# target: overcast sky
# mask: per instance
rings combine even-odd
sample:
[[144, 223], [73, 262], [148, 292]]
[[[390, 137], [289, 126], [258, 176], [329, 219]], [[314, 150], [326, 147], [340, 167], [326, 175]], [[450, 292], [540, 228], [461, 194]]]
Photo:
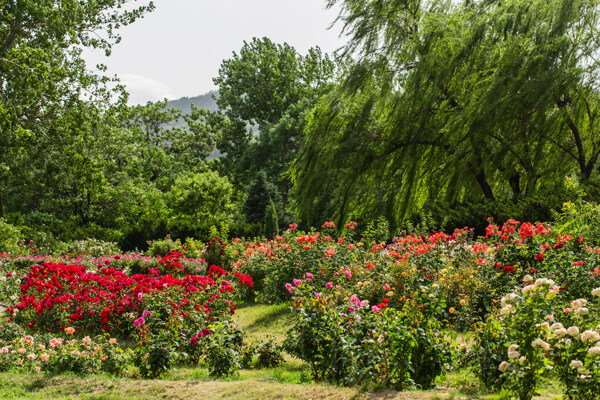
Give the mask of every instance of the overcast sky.
[[254, 37], [267, 37], [277, 43], [287, 42], [303, 54], [311, 47], [318, 46], [326, 52], [331, 53], [345, 43], [339, 36], [340, 24], [328, 29], [337, 16], [336, 10], [325, 10], [326, 0], [154, 0], [156, 10], [133, 24], [121, 30], [122, 42], [114, 47], [112, 55], [106, 59], [99, 53], [86, 53], [87, 63], [91, 67], [102, 61], [109, 67], [109, 74], [119, 76], [131, 94], [130, 103], [143, 103], [167, 98], [171, 99], [202, 94], [215, 89], [211, 79], [216, 76], [222, 60], [232, 57], [232, 52], [239, 52], [244, 40], [249, 41]]

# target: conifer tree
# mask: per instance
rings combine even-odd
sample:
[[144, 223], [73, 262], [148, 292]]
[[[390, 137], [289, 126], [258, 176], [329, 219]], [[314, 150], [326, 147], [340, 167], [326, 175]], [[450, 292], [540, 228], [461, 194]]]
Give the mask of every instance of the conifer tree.
[[270, 239], [274, 238], [275, 236], [279, 234], [279, 229], [278, 222], [277, 211], [272, 199], [269, 199], [269, 203], [265, 211], [264, 228], [264, 236]]

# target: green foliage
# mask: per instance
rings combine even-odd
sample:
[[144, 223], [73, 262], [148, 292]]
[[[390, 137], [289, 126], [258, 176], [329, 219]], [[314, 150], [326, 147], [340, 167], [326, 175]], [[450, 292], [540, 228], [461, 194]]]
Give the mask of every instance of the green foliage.
[[282, 353], [283, 347], [275, 342], [274, 337], [267, 337], [267, 340], [259, 345], [256, 350], [258, 354], [258, 358], [256, 364], [257, 368], [267, 368], [276, 367], [280, 365], [284, 362], [284, 358]]
[[264, 236], [268, 238], [272, 239], [279, 234], [279, 228], [277, 215], [277, 211], [273, 202], [271, 198], [267, 207], [266, 207], [263, 227], [264, 231]]
[[506, 380], [506, 376], [499, 371], [498, 366], [503, 362], [508, 360], [506, 352], [506, 346], [504, 345], [508, 340], [506, 336], [507, 331], [503, 330], [498, 320], [491, 315], [485, 323], [477, 326], [476, 331], [476, 338], [472, 349], [472, 353], [474, 366], [474, 371], [477, 377], [486, 387], [493, 391], [499, 391]]
[[563, 205], [561, 212], [556, 215], [555, 229], [560, 233], [569, 234], [575, 237], [585, 237], [587, 243], [596, 246], [600, 245], [600, 206], [593, 203], [580, 202], [576, 203], [568, 202]]
[[363, 233], [362, 231], [362, 236], [367, 239], [373, 242], [379, 243], [386, 242], [390, 235], [389, 229], [389, 225], [387, 221], [384, 217], [380, 217], [375, 221], [370, 221], [367, 227]]
[[217, 237], [213, 237], [206, 246], [202, 255], [208, 265], [216, 265], [224, 269], [229, 270], [233, 261], [229, 250], [227, 244]]
[[562, 209], [563, 203], [569, 199], [569, 195], [563, 191], [558, 190], [528, 197], [514, 201], [501, 199], [454, 203], [438, 202], [426, 203], [420, 211], [414, 214], [405, 222], [401, 226], [411, 232], [412, 228], [422, 222], [426, 222], [424, 227], [418, 232], [449, 231], [467, 226], [474, 229], [476, 235], [484, 235], [487, 224], [487, 219], [491, 218], [497, 221], [505, 221], [509, 219], [513, 219], [521, 221], [552, 222], [556, 212]]
[[0, 218], [0, 253], [7, 253], [18, 254], [20, 250], [19, 243], [21, 237], [21, 233], [19, 229], [11, 225], [4, 220]]
[[[565, 302], [561, 300], [560, 289], [552, 279], [540, 278], [533, 283], [531, 279], [525, 279], [525, 287], [516, 289], [502, 298], [501, 303], [502, 308], [488, 320], [488, 326], [479, 333], [477, 352], [485, 357], [479, 362], [489, 362], [488, 366], [481, 363], [481, 376], [489, 378], [497, 385], [501, 379], [506, 379], [501, 388], [508, 394], [523, 400], [529, 400], [540, 391], [540, 384], [555, 374], [563, 382], [566, 399], [592, 399], [597, 397], [597, 391], [600, 386], [600, 376], [596, 371], [600, 349], [596, 344], [600, 339], [597, 329], [598, 307], [584, 298], [573, 300], [565, 309]], [[595, 289], [592, 293], [599, 297], [600, 289]], [[485, 342], [494, 337], [498, 341], [490, 343]], [[498, 372], [494, 373], [491, 368], [497, 368]], [[505, 347], [502, 355], [501, 347]]]
[[[274, 43], [267, 38], [255, 38], [250, 42], [245, 42], [240, 51], [231, 58], [222, 62], [218, 77], [213, 80], [219, 87], [219, 97], [217, 101], [224, 120], [214, 125], [217, 129], [216, 141], [218, 150], [226, 155], [221, 161], [221, 171], [231, 177], [232, 181], [238, 188], [252, 186], [245, 211], [249, 223], [263, 222], [265, 206], [257, 203], [266, 202], [269, 194], [276, 204], [281, 224], [291, 223], [292, 219], [288, 212], [291, 195], [291, 182], [286, 173], [289, 165], [296, 157], [303, 143], [305, 118], [320, 96], [329, 90], [334, 71], [334, 63], [318, 48], [310, 49], [306, 55], [300, 55], [291, 45]], [[268, 195], [257, 193], [261, 172], [266, 174]]]
[[[287, 334], [286, 347], [291, 354], [307, 362], [310, 366], [314, 379], [318, 381], [327, 381], [347, 385], [366, 384], [381, 384], [399, 389], [412, 387], [416, 385], [425, 388], [430, 387], [435, 379], [444, 369], [449, 357], [447, 346], [443, 339], [434, 335], [439, 326], [432, 320], [419, 322], [422, 317], [416, 310], [406, 314], [394, 309], [370, 309], [367, 302], [363, 303], [355, 297], [349, 301], [349, 297], [337, 295], [329, 296], [317, 292], [310, 281], [305, 281], [295, 288], [294, 304], [297, 321]], [[343, 284], [343, 278], [334, 283]]]
[[181, 243], [179, 239], [173, 240], [169, 234], [163, 239], [159, 239], [148, 242], [148, 250], [146, 254], [151, 257], [155, 257], [158, 256], [162, 257], [166, 255], [173, 250], [181, 249]]
[[297, 212], [304, 217], [309, 214], [333, 172], [339, 178], [335, 186], [337, 223], [351, 215], [367, 219], [384, 216], [395, 226], [429, 202], [478, 203], [484, 200], [534, 198], [544, 188], [547, 192], [564, 183], [564, 176], [573, 175], [583, 182], [588, 181], [596, 168], [600, 151], [597, 128], [600, 99], [593, 82], [599, 66], [590, 58], [598, 49], [598, 41], [592, 40], [600, 15], [600, 4], [595, 0], [514, 0], [499, 2], [477, 1], [454, 2], [340, 0], [330, 0], [328, 5], [341, 9], [339, 18], [350, 38], [344, 53], [357, 61], [345, 64], [344, 78], [333, 92], [324, 97], [308, 117], [305, 145], [291, 171], [296, 189]]
[[[81, 56], [84, 48], [103, 50], [110, 55], [112, 46], [120, 41], [118, 29], [132, 23], [154, 8], [152, 2], [125, 8], [126, 0], [101, 0], [93, 2], [26, 1], [2, 2], [0, 8], [0, 96], [3, 100], [0, 106], [0, 129], [3, 133], [0, 139], [0, 217], [3, 217], [3, 207], [14, 202], [15, 191], [21, 195], [45, 192], [44, 182], [58, 180], [65, 174], [60, 169], [67, 165], [69, 171], [76, 170], [67, 184], [76, 192], [80, 208], [85, 205], [88, 189], [95, 189], [102, 183], [97, 174], [97, 165], [86, 159], [85, 139], [93, 137], [97, 119], [88, 116], [109, 107], [113, 92], [120, 96], [122, 105], [126, 96], [120, 87], [110, 89], [111, 79], [90, 72]], [[82, 152], [72, 151], [78, 147]], [[24, 185], [28, 190], [21, 190]]]
[[277, 189], [267, 181], [267, 177], [265, 171], [260, 171], [248, 189], [246, 201], [244, 203], [243, 208], [244, 214], [248, 223], [263, 223], [265, 219], [265, 212], [270, 201], [278, 196]]
[[217, 327], [210, 336], [202, 335], [202, 343], [204, 347], [205, 361], [208, 365], [210, 375], [218, 377], [231, 375], [241, 368], [240, 361], [240, 355], [244, 342], [244, 332], [236, 326], [230, 323], [226, 323]]
[[137, 346], [135, 350], [134, 363], [138, 368], [140, 375], [145, 378], [155, 379], [165, 374], [175, 362], [179, 360], [180, 354], [178, 350], [180, 339], [180, 335], [171, 328], [177, 324], [169, 323], [165, 329], [161, 329], [158, 334], [145, 344]]
[[171, 217], [169, 221], [169, 230], [173, 236], [178, 238], [193, 237], [205, 239], [210, 235], [211, 227], [216, 227], [220, 230], [226, 230], [231, 222], [233, 188], [227, 178], [223, 178], [216, 171], [206, 171], [208, 172], [190, 174], [177, 178], [168, 195], [171, 212]]

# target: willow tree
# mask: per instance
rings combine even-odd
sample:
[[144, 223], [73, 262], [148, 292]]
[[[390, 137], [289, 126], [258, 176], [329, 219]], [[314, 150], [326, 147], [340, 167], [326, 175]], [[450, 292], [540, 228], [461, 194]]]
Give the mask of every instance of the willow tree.
[[339, 4], [341, 11], [339, 18], [350, 41], [343, 52], [355, 60], [335, 92], [324, 98], [310, 117], [306, 134], [306, 144], [292, 171], [297, 192], [297, 209], [303, 215], [309, 213], [332, 172], [337, 175], [338, 217], [343, 218], [351, 212], [364, 215], [382, 214], [396, 222], [428, 200], [470, 200], [533, 196], [539, 189], [574, 171], [587, 180], [596, 167], [600, 146], [598, 139], [598, 92], [595, 86], [598, 65], [594, 59], [597, 54], [598, 0], [579, 0], [431, 1], [407, 0], [329, 0], [329, 6]]

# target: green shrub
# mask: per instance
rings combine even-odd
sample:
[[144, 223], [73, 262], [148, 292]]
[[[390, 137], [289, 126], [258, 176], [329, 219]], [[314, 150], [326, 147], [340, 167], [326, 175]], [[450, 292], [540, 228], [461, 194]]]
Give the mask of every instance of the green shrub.
[[326, 290], [317, 289], [310, 278], [305, 281], [297, 282], [297, 286], [288, 286], [289, 290], [294, 292], [294, 304], [296, 322], [289, 332], [285, 343], [287, 351], [308, 363], [315, 380], [347, 385], [380, 384], [397, 389], [404, 389], [417, 386], [423, 388], [431, 387], [435, 379], [446, 367], [450, 359], [449, 345], [438, 333], [440, 326], [435, 319], [427, 319], [416, 309], [406, 312], [388, 308], [386, 303], [370, 307], [368, 301], [360, 300], [347, 289], [343, 289], [344, 278], [334, 281], [328, 289], [338, 288], [339, 294], [328, 295]]
[[177, 250], [181, 248], [181, 243], [179, 239], [173, 240], [169, 234], [163, 239], [159, 239], [148, 242], [148, 250], [146, 254], [151, 257], [155, 257], [159, 256], [162, 257], [166, 255], [173, 250]]
[[586, 243], [596, 246], [600, 245], [600, 205], [580, 201], [576, 203], [570, 202], [564, 203], [561, 212], [555, 214], [556, 221], [553, 225], [556, 231], [563, 234], [569, 234], [575, 237], [585, 237]]
[[276, 367], [282, 364], [284, 361], [283, 352], [282, 354], [283, 347], [275, 343], [274, 337], [268, 337], [266, 341], [261, 343], [258, 347], [256, 351], [258, 353], [258, 357], [256, 365], [259, 368], [265, 368]]
[[120, 254], [121, 252], [116, 242], [106, 242], [98, 239], [88, 238], [88, 239], [69, 242], [64, 243], [62, 252], [67, 255], [72, 256], [81, 256], [104, 257]]
[[7, 254], [5, 253], [10, 253], [14, 255], [19, 254], [21, 251], [19, 244], [21, 236], [20, 230], [12, 225], [6, 222], [4, 219], [0, 218], [0, 253]]

